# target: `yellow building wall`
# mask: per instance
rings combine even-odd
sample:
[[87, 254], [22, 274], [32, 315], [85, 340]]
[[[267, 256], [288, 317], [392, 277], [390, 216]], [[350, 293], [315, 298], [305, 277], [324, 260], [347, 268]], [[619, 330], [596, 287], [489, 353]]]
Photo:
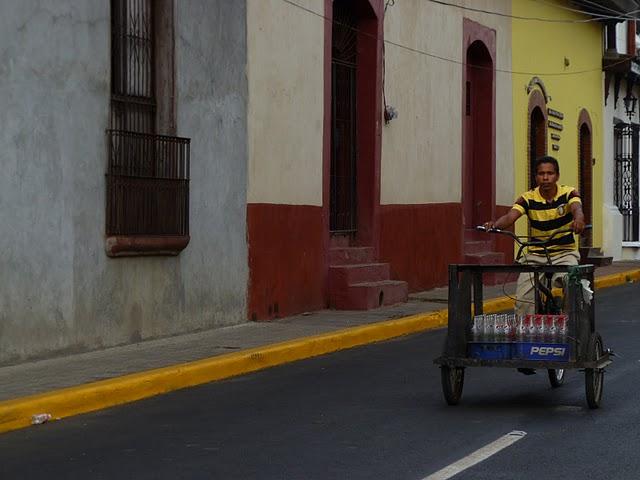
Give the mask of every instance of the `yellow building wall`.
[[[578, 187], [579, 178], [578, 151], [578, 117], [581, 110], [585, 108], [591, 117], [594, 165], [593, 170], [593, 244], [598, 247], [602, 241], [602, 177], [603, 151], [602, 120], [603, 116], [602, 43], [602, 27], [598, 22], [580, 23], [559, 23], [514, 19], [512, 25], [513, 111], [515, 183], [516, 195], [528, 189], [528, 100], [527, 86], [534, 75], [541, 79], [550, 98], [547, 107], [563, 113], [564, 120], [548, 117], [564, 126], [561, 132], [547, 128], [547, 153], [557, 158], [560, 165], [560, 183]], [[536, 2], [532, 0], [512, 0], [512, 13], [514, 17], [533, 17], [549, 19], [583, 20], [589, 17], [569, 11], [569, 2], [555, 1]], [[521, 220], [517, 226], [517, 233], [526, 234], [526, 221]], [[549, 135], [553, 132], [561, 134], [560, 142], [552, 141]], [[561, 146], [559, 151], [552, 151], [553, 142]]]

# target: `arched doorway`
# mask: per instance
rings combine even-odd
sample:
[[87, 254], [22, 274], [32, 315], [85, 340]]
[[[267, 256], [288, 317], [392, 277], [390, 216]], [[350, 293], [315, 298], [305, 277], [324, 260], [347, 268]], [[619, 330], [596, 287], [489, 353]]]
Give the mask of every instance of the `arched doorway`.
[[484, 42], [477, 39], [467, 47], [466, 60], [464, 140], [465, 148], [463, 174], [463, 215], [465, 228], [469, 230], [493, 217], [495, 200], [494, 121], [494, 80], [493, 59]]
[[331, 27], [331, 67], [330, 78], [331, 86], [328, 110], [330, 117], [330, 155], [328, 172], [328, 221], [332, 245], [371, 245], [375, 240], [376, 212], [379, 191], [380, 143], [377, 133], [381, 101], [381, 68], [380, 45], [382, 4], [380, 0], [327, 0], [333, 16]]
[[[578, 148], [579, 170], [579, 181], [578, 190], [581, 196], [583, 213], [585, 218], [585, 223], [592, 224], [593, 218], [593, 201], [592, 172], [593, 168], [592, 141], [592, 129], [590, 117], [587, 111], [583, 109], [580, 114], [578, 125]], [[591, 231], [587, 230], [580, 238], [580, 247], [592, 247], [592, 238]]]
[[357, 89], [356, 77], [358, 69], [357, 46], [358, 48], [357, 18], [345, 2], [335, 2], [333, 9], [332, 54], [331, 84], [332, 92], [331, 115], [332, 120], [330, 186], [330, 231], [336, 234], [352, 235], [357, 231], [357, 211], [356, 206], [357, 180], [356, 176], [357, 128], [356, 103]]
[[531, 94], [529, 100], [529, 139], [528, 162], [528, 188], [532, 189], [536, 187], [535, 171], [534, 168], [535, 161], [538, 157], [546, 155], [547, 151], [547, 133], [546, 102], [544, 97], [540, 91], [534, 90]]

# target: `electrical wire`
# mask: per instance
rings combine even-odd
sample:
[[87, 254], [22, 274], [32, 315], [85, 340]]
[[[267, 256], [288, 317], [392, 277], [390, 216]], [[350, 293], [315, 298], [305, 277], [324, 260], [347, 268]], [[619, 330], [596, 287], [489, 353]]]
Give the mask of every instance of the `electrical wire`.
[[[463, 66], [467, 66], [467, 63], [404, 45], [387, 39], [381, 40], [378, 35], [368, 33], [340, 22], [331, 19], [324, 15], [295, 2], [291, 0], [281, 0], [285, 3], [330, 22], [349, 28], [358, 33], [389, 45], [392, 45], [401, 49], [411, 52], [447, 62]], [[478, 65], [470, 65], [476, 68], [494, 71], [500, 73], [515, 75], [532, 76], [568, 76], [579, 75], [589, 73], [600, 72], [604, 70], [611, 69], [618, 65], [629, 61], [625, 58], [613, 63], [605, 67], [600, 67], [569, 72], [535, 72], [508, 70]]]
[[589, 13], [584, 11], [578, 11], [593, 18], [581, 19], [554, 19], [535, 17], [529, 17], [507, 14], [500, 12], [492, 11], [460, 5], [443, 1], [444, 0], [428, 0], [429, 2], [445, 6], [457, 8], [464, 10], [493, 15], [517, 20], [530, 21], [553, 23], [586, 23], [597, 22], [606, 19], [613, 19], [620, 20], [631, 19], [628, 17], [623, 15], [611, 16]]

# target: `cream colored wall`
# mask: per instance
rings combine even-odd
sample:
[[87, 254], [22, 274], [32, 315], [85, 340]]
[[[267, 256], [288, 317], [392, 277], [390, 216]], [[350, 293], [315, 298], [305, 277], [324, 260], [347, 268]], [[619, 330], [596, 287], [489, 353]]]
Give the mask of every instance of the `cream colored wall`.
[[[461, 201], [462, 123], [462, 63], [466, 57], [463, 51], [463, 18], [468, 18], [496, 31], [496, 69], [511, 70], [511, 30], [509, 18], [477, 13], [450, 6], [440, 5], [422, 0], [403, 0], [388, 8], [385, 20], [386, 58], [386, 76], [385, 87], [387, 103], [397, 108], [399, 116], [382, 129], [381, 204], [416, 204]], [[496, 131], [497, 203], [510, 205], [513, 200], [513, 163], [511, 81], [510, 76], [498, 72], [496, 76]], [[502, 0], [467, 0], [459, 3], [473, 8], [510, 13], [510, 3]], [[393, 43], [431, 54], [430, 56], [410, 51]], [[433, 56], [451, 59], [446, 61]]]
[[[248, 147], [249, 161], [248, 184], [248, 202], [322, 206], [322, 170], [324, 98], [324, 19], [280, 0], [247, 0], [247, 45], [248, 53], [247, 68], [249, 97], [248, 120]], [[295, 0], [298, 4], [324, 16], [324, 0]]]

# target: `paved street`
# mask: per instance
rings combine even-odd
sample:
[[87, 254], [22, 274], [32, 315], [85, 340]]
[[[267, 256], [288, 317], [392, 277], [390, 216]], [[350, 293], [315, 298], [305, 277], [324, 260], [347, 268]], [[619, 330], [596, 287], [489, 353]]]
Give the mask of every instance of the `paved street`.
[[111, 409], [0, 435], [0, 478], [154, 478], [315, 479], [343, 478], [358, 479], [422, 479], [514, 430], [527, 432], [524, 438], [455, 477], [462, 479], [561, 478], [636, 479], [640, 464], [637, 448], [640, 434], [636, 399], [640, 397], [640, 330], [640, 286], [636, 284], [602, 290], [598, 295], [597, 322], [605, 343], [620, 355], [606, 375], [603, 408], [594, 412], [586, 408], [583, 373], [571, 371], [564, 387], [551, 391], [545, 374], [526, 377], [510, 369], [468, 369], [462, 403], [457, 407], [447, 407], [442, 397], [438, 370], [432, 363], [445, 338], [442, 330], [316, 358]]

